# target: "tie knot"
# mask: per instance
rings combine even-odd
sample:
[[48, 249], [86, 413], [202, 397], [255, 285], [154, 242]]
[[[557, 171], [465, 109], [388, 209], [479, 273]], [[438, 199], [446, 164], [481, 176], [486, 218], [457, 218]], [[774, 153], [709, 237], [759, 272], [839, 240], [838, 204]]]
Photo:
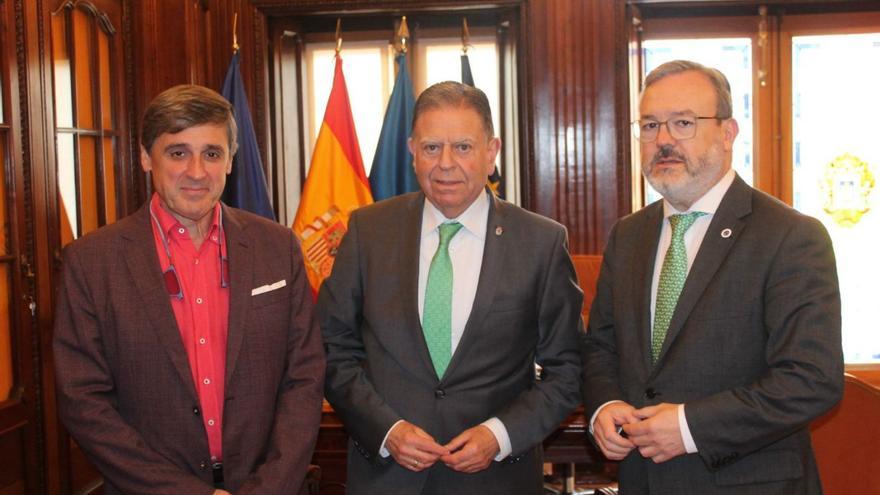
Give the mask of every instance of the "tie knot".
[[450, 241], [462, 227], [462, 224], [455, 222], [448, 223], [442, 223], [439, 227], [440, 246], [444, 247], [448, 245]]
[[696, 219], [706, 214], [705, 212], [696, 211], [684, 214], [675, 214], [670, 216], [669, 220], [673, 230], [672, 237], [683, 237], [684, 233], [692, 226]]

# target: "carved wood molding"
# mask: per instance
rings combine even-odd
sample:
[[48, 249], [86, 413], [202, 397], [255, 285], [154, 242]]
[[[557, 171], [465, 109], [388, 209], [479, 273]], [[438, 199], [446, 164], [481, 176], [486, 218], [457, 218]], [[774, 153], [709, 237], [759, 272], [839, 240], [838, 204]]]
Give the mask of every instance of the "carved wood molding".
[[446, 10], [484, 10], [489, 8], [522, 5], [526, 0], [491, 0], [485, 1], [463, 0], [429, 0], [417, 2], [410, 0], [250, 0], [250, 4], [263, 13], [269, 15], [281, 15], [305, 12], [343, 14], [359, 12], [404, 11], [412, 12], [419, 11]]
[[97, 19], [98, 23], [101, 28], [108, 36], [112, 36], [116, 33], [116, 29], [112, 22], [107, 14], [96, 7], [95, 5], [88, 1], [84, 0], [67, 0], [51, 13], [55, 16], [63, 10], [72, 10], [75, 8], [81, 8]]

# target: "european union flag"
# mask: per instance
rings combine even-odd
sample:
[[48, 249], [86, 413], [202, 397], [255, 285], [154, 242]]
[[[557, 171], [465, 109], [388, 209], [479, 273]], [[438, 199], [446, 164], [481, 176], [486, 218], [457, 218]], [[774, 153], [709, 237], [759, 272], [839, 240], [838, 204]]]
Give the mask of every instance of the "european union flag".
[[233, 55], [223, 86], [221, 94], [232, 104], [238, 131], [238, 150], [234, 158], [232, 170], [228, 178], [222, 199], [225, 204], [251, 212], [276, 221], [269, 199], [264, 172], [252, 121], [240, 71], [238, 50]]
[[399, 69], [387, 108], [382, 128], [373, 161], [369, 180], [373, 197], [375, 201], [418, 190], [419, 186], [412, 167], [413, 158], [406, 144], [411, 131], [415, 100], [406, 62], [406, 54], [400, 54], [395, 58]]

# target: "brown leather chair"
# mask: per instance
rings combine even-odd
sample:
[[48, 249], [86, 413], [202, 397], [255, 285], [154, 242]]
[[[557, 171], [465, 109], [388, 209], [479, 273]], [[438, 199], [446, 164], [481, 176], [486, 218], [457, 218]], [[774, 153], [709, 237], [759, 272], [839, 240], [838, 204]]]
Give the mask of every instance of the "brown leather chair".
[[845, 381], [844, 396], [840, 403], [828, 413], [815, 421], [811, 427], [814, 450], [824, 490], [827, 495], [861, 494], [880, 493], [880, 455], [876, 452], [880, 442], [880, 389], [856, 376], [847, 373], [844, 377]]

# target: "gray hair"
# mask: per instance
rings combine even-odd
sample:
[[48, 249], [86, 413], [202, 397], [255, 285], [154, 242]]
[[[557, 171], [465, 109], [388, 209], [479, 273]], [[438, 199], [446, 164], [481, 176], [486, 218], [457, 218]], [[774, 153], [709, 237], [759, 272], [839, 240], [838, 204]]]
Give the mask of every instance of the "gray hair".
[[643, 92], [653, 84], [668, 76], [691, 71], [697, 72], [703, 74], [708, 80], [714, 89], [716, 96], [716, 117], [720, 120], [727, 119], [732, 117], [732, 97], [729, 82], [723, 73], [716, 69], [702, 65], [696, 62], [685, 60], [674, 60], [660, 65], [653, 70], [646, 76], [643, 87]]

